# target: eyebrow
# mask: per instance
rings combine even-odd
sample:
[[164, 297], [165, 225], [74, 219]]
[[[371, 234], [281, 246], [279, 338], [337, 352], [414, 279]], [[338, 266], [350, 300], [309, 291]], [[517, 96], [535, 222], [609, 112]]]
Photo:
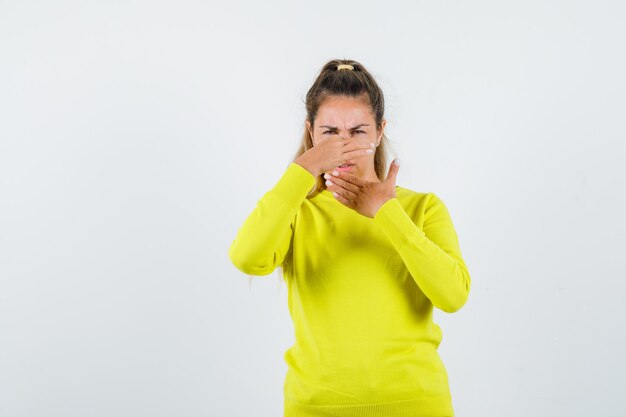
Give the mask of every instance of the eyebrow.
[[[328, 128], [333, 130], [337, 130], [337, 127], [325, 125], [321, 125], [320, 128]], [[364, 123], [357, 125], [349, 129], [352, 130], [356, 129], [362, 126], [371, 126], [368, 124], [362, 124]]]

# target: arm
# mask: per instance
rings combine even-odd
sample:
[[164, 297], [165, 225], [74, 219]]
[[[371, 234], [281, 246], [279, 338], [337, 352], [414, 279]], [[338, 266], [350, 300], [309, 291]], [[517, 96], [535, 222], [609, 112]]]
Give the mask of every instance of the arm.
[[297, 212], [300, 206], [317, 181], [313, 174], [293, 161], [287, 168], [283, 175], [273, 188], [264, 194], [238, 231], [229, 249], [228, 254], [231, 261], [239, 270], [247, 274], [256, 275], [268, 275], [278, 266], [282, 264], [290, 248], [293, 232], [293, 223]]
[[382, 228], [403, 260], [409, 272], [421, 290], [434, 306], [449, 313], [459, 310], [467, 300], [471, 285], [471, 279], [461, 253], [456, 232], [446, 206], [432, 191], [427, 196], [423, 231], [416, 225], [403, 208], [398, 198], [393, 198], [384, 203], [376, 213], [374, 219]]

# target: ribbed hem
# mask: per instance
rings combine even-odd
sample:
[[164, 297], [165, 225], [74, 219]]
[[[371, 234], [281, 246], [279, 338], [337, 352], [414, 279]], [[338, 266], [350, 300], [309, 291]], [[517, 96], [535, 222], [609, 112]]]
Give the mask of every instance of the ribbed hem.
[[284, 417], [454, 417], [454, 412], [450, 395], [444, 396], [379, 403], [367, 404], [339, 405], [313, 405], [301, 404], [285, 399], [284, 402]]

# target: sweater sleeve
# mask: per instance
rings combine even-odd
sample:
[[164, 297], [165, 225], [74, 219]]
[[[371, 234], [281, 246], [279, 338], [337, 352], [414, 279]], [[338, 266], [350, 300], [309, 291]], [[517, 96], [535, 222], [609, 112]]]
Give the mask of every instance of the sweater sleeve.
[[239, 229], [229, 248], [228, 254], [231, 261], [237, 269], [247, 274], [254, 275], [267, 275], [274, 271], [276, 267], [282, 264], [291, 246], [295, 216], [301, 204], [315, 185], [317, 180], [313, 174], [299, 164], [292, 162], [272, 189], [264, 194], [257, 202], [256, 206]]
[[434, 306], [449, 313], [459, 310], [467, 301], [471, 285], [471, 279], [461, 253], [457, 235], [450, 215], [442, 200], [432, 192], [427, 195], [422, 231], [412, 220], [402, 206], [398, 198], [394, 197], [383, 204], [373, 218], [382, 228], [401, 257], [411, 275], [421, 290]]

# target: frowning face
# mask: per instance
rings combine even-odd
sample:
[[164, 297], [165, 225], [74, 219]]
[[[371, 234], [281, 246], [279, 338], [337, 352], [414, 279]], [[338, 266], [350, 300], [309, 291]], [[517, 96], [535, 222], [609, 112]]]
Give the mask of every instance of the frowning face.
[[[365, 144], [374, 142], [378, 147], [387, 121], [383, 120], [381, 129], [377, 130], [373, 113], [367, 95], [359, 97], [339, 96], [331, 96], [325, 99], [320, 106], [313, 126], [307, 121], [306, 125], [312, 137], [313, 146], [325, 139], [338, 135], [343, 138], [355, 138]], [[355, 176], [373, 181], [378, 181], [375, 171], [374, 162], [375, 153], [352, 159], [353, 165], [345, 170]]]

